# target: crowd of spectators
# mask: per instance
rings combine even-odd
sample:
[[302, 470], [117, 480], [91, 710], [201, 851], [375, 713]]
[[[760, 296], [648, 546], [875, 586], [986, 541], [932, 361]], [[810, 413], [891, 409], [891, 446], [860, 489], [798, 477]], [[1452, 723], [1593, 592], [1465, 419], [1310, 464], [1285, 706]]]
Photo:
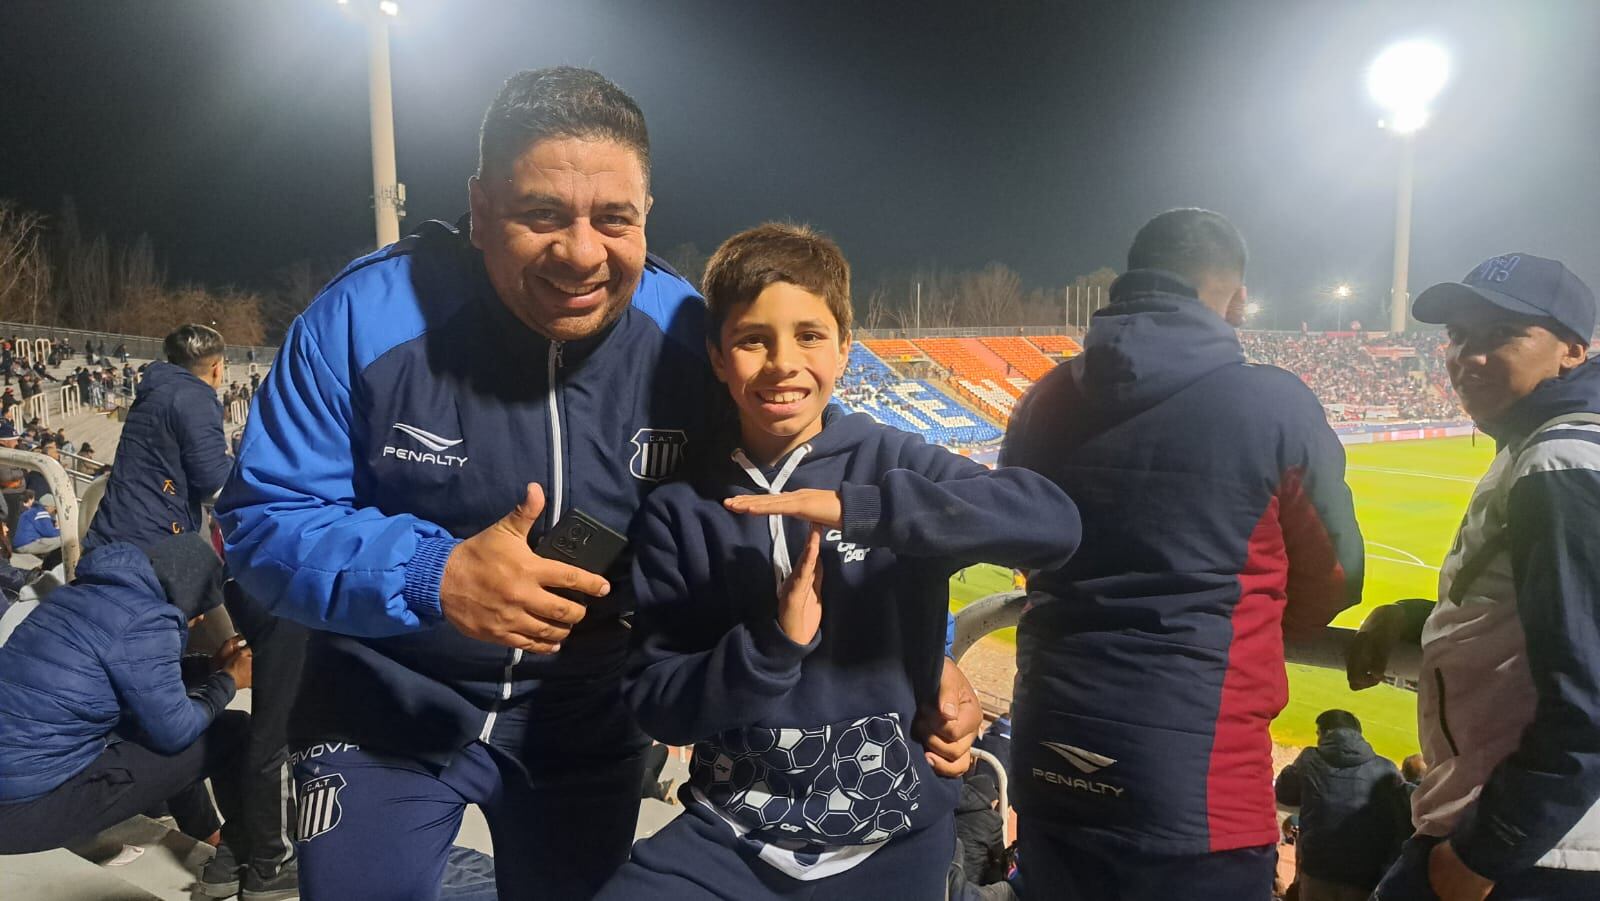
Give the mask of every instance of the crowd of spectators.
[[1464, 418], [1444, 375], [1443, 339], [1438, 335], [1422, 334], [1368, 337], [1360, 334], [1296, 334], [1261, 332], [1240, 332], [1240, 340], [1249, 361], [1283, 367], [1301, 378], [1317, 395], [1329, 412], [1330, 420], [1395, 419], [1409, 421], [1440, 421]]

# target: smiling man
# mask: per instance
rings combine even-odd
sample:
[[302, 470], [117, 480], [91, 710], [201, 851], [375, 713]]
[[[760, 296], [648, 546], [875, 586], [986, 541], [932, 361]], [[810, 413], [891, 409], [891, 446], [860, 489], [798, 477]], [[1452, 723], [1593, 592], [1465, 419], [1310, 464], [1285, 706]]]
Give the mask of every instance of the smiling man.
[[[637, 815], [645, 742], [621, 697], [627, 584], [537, 557], [528, 546], [572, 509], [624, 532], [643, 499], [709, 431], [713, 383], [704, 348], [705, 306], [691, 286], [645, 250], [651, 157], [644, 118], [632, 98], [594, 71], [556, 68], [519, 73], [508, 81], [484, 116], [478, 173], [469, 180], [470, 222], [460, 230], [437, 222], [348, 266], [297, 319], [256, 401], [234, 475], [218, 506], [234, 575], [251, 596], [316, 630], [290, 732], [300, 797], [301, 890], [305, 899], [436, 898], [450, 844], [468, 802], [483, 807], [494, 841], [500, 898], [586, 899], [627, 856]], [[940, 724], [938, 749], [963, 758], [978, 718], [978, 704], [958, 672], [945, 678], [970, 701]]]
[[1381, 901], [1515, 899], [1550, 901], [1600, 898], [1600, 546], [1600, 364], [1587, 359], [1596, 318], [1594, 294], [1560, 262], [1520, 253], [1491, 258], [1458, 283], [1436, 285], [1417, 297], [1416, 319], [1448, 326], [1448, 374], [1468, 413], [1501, 449], [1476, 490], [1440, 574], [1439, 602], [1407, 601], [1380, 608], [1368, 617], [1349, 656], [1350, 683], [1356, 690], [1376, 683], [1384, 672], [1389, 648], [1402, 639], [1423, 644], [1423, 666], [1418, 707], [1419, 731], [1429, 769], [1412, 799], [1416, 833], [1375, 894]]

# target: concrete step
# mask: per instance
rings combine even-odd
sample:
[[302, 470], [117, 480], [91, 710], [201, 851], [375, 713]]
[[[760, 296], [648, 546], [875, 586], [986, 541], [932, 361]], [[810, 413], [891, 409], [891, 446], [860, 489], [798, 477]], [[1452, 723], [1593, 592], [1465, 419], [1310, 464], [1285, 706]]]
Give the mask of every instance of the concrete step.
[[[165, 901], [189, 901], [201, 870], [214, 853], [211, 847], [180, 833], [162, 821], [137, 816], [101, 833], [86, 845], [72, 848], [73, 852], [124, 882]], [[139, 848], [138, 856], [123, 855], [124, 848]]]
[[[64, 849], [31, 854], [0, 856], [0, 898], [33, 901], [169, 901], [162, 896], [154, 894], [119, 877], [118, 871], [102, 868]], [[189, 893], [183, 893], [170, 901], [189, 901]]]

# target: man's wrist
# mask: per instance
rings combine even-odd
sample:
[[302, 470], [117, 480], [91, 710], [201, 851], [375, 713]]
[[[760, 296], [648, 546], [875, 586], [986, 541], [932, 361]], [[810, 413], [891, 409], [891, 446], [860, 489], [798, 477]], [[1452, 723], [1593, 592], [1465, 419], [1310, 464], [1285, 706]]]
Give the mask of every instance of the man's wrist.
[[430, 537], [419, 540], [416, 552], [405, 568], [403, 597], [409, 609], [424, 621], [436, 621], [442, 618], [441, 587], [446, 566], [451, 555], [462, 540], [451, 537]]

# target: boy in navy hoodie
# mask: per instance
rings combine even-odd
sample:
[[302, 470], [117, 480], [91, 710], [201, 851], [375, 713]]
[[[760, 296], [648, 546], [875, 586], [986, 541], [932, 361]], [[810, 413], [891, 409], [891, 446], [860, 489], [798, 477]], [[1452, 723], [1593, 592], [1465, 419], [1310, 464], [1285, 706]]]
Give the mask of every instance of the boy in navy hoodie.
[[849, 266], [833, 242], [803, 227], [768, 224], [730, 238], [709, 260], [704, 287], [710, 311], [709, 357], [739, 411], [739, 436], [701, 454], [682, 479], [652, 492], [633, 525], [636, 645], [623, 687], [642, 727], [664, 743], [695, 746], [682, 817], [634, 848], [632, 859], [602, 891], [600, 899], [767, 898], [941, 899], [954, 849], [953, 816], [959, 784], [934, 776], [907, 729], [918, 705], [938, 692], [950, 574], [977, 561], [1045, 569], [1068, 560], [1080, 537], [1077, 508], [1053, 483], [1021, 469], [993, 471], [920, 438], [828, 404], [850, 350]]

